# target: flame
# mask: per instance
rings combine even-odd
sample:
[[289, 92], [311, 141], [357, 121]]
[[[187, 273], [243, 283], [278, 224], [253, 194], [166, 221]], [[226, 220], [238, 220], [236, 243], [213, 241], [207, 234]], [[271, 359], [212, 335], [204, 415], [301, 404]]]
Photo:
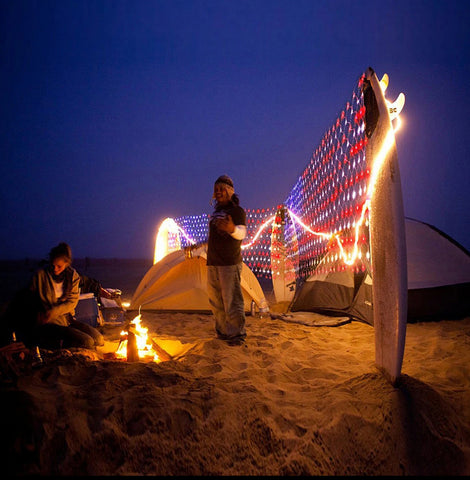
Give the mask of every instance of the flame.
[[[152, 345], [148, 337], [148, 328], [143, 327], [141, 324], [141, 316], [139, 313], [131, 322], [129, 329], [135, 334], [138, 352], [140, 361], [150, 361], [159, 362], [160, 360], [159, 356], [154, 350]], [[117, 358], [127, 358], [127, 337], [129, 332], [124, 330], [120, 332], [121, 340], [115, 354]]]

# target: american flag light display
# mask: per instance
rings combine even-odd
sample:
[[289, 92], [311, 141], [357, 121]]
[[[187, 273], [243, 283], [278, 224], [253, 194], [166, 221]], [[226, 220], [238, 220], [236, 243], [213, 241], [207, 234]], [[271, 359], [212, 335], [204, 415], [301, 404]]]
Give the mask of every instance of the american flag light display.
[[[368, 210], [371, 186], [372, 158], [367, 158], [366, 110], [364, 98], [364, 84], [367, 76], [363, 73], [358, 80], [350, 101], [345, 104], [331, 127], [327, 130], [295, 184], [284, 203], [275, 207], [259, 209], [246, 209], [247, 235], [242, 245], [242, 258], [258, 278], [273, 278], [283, 272], [285, 281], [307, 278], [313, 273], [322, 275], [331, 272], [352, 269], [356, 274], [368, 270], [370, 258]], [[175, 221], [181, 234], [180, 238], [181, 248], [193, 244], [207, 241], [209, 215], [204, 215], [178, 217]]]
[[[245, 262], [258, 278], [271, 278], [271, 262], [270, 258], [271, 246], [272, 222], [276, 212], [276, 208], [267, 208], [265, 209], [245, 209], [247, 226], [247, 236], [242, 246], [242, 257]], [[192, 245], [192, 244], [203, 243], [207, 241], [209, 228], [208, 230], [209, 215], [194, 215], [175, 218], [176, 224], [180, 227], [181, 237], [181, 248]]]
[[[289, 214], [288, 223], [292, 224], [286, 232], [285, 239], [290, 257], [298, 257], [297, 276], [304, 278], [308, 276], [315, 270], [319, 273], [350, 268], [360, 271], [365, 269], [365, 263], [369, 258], [369, 240], [367, 220], [363, 221], [357, 240], [355, 228], [361, 216], [368, 192], [367, 187], [370, 174], [370, 167], [367, 162], [365, 150], [367, 139], [365, 132], [365, 111], [363, 91], [364, 74], [359, 78], [351, 99], [341, 111], [333, 124], [324, 135], [306, 167], [298, 179], [285, 202]], [[353, 265], [349, 266], [343, 261], [345, 257], [352, 257], [355, 245], [359, 246], [359, 252]], [[304, 228], [297, 222], [296, 217], [310, 228]]]
[[243, 260], [250, 268], [258, 278], [271, 278], [271, 238], [274, 218], [277, 208], [267, 208], [265, 209], [246, 209], [247, 231], [247, 236], [242, 245], [242, 256]]

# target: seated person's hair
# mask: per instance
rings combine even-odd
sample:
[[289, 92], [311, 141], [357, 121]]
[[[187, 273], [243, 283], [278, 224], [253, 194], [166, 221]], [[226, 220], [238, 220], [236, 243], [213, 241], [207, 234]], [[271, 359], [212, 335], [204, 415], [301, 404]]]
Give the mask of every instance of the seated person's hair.
[[49, 255], [49, 259], [51, 262], [56, 259], [59, 258], [64, 258], [68, 263], [72, 263], [72, 254], [70, 246], [66, 243], [65, 242], [61, 242], [56, 246], [51, 249]]

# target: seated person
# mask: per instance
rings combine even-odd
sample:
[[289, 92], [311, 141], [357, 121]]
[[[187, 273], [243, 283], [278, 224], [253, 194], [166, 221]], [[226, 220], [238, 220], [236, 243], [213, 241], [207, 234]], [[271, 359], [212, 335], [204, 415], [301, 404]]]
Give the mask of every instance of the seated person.
[[29, 288], [23, 291], [22, 299], [23, 305], [18, 305], [18, 301], [11, 304], [20, 307], [10, 312], [10, 316], [15, 315], [14, 323], [10, 320], [10, 328], [16, 331], [18, 340], [22, 341], [29, 347], [39, 346], [41, 348], [51, 349], [77, 347], [86, 348], [93, 348], [105, 344], [102, 334], [95, 328], [74, 318], [75, 308], [79, 299], [79, 288], [80, 276], [72, 266], [72, 256], [70, 247], [65, 243], [61, 243], [49, 251], [49, 264], [41, 268], [33, 275]]

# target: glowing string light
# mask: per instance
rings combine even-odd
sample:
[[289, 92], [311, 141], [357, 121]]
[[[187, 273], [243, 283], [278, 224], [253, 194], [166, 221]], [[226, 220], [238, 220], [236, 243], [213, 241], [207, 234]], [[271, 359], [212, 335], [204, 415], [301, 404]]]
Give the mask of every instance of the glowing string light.
[[180, 232], [188, 242], [189, 243], [192, 245], [196, 244], [197, 242], [192, 239], [185, 231], [185, 230], [178, 226], [178, 232]]
[[375, 157], [373, 162], [371, 175], [367, 192], [367, 201], [370, 202], [380, 170], [381, 170], [386, 158], [388, 153], [394, 144], [394, 132], [393, 128], [389, 129], [380, 149], [378, 153]]
[[266, 220], [258, 229], [256, 233], [250, 243], [246, 244], [244, 244], [240, 247], [243, 249], [249, 248], [254, 245], [261, 234], [265, 229], [267, 226], [274, 223], [273, 221], [275, 218], [275, 216], [272, 216]]
[[[180, 233], [186, 238], [189, 243], [194, 243], [192, 239], [187, 234], [172, 218], [166, 218], [159, 227], [155, 243], [154, 264], [173, 251], [181, 249], [181, 244], [179, 235]], [[171, 245], [170, 238], [171, 238], [175, 244]]]

